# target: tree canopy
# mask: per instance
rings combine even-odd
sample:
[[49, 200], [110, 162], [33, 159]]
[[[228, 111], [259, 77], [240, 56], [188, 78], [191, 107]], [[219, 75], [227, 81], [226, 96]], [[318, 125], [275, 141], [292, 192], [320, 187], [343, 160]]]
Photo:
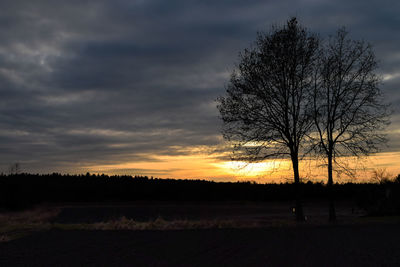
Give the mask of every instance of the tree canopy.
[[[239, 62], [232, 74], [226, 89], [226, 96], [218, 98], [218, 106], [223, 124], [223, 137], [233, 143], [233, 159], [249, 162], [260, 161], [273, 157], [290, 158], [293, 166], [294, 184], [300, 184], [299, 157], [313, 151], [318, 155], [328, 159], [328, 186], [333, 184], [332, 172], [333, 166], [336, 157], [351, 155], [357, 156], [366, 155], [379, 149], [379, 144], [385, 141], [383, 130], [388, 122], [387, 106], [382, 102], [379, 77], [376, 73], [377, 63], [371, 46], [365, 42], [351, 40], [344, 29], [339, 29], [337, 35], [324, 42], [315, 34], [300, 26], [296, 18], [291, 18], [283, 27], [273, 27], [270, 33], [259, 33], [252, 47], [244, 50], [239, 56]], [[302, 220], [301, 192], [297, 189], [297, 219]], [[331, 215], [334, 216], [333, 198], [331, 194]]]
[[[282, 28], [274, 27], [270, 33], [259, 33], [253, 47], [245, 50], [239, 55], [240, 61], [232, 75], [226, 91], [227, 96], [218, 99], [219, 103], [218, 107], [224, 124], [223, 133], [224, 137], [234, 143], [234, 156], [235, 160], [258, 161], [273, 157], [289, 157], [292, 162], [294, 174], [294, 181], [297, 185], [300, 181], [298, 160], [304, 144], [304, 140], [313, 128], [313, 120], [310, 114], [310, 93], [314, 85], [314, 72], [319, 44], [319, 38], [298, 24], [297, 18], [292, 18]], [[297, 205], [299, 221], [303, 216], [299, 198]]]

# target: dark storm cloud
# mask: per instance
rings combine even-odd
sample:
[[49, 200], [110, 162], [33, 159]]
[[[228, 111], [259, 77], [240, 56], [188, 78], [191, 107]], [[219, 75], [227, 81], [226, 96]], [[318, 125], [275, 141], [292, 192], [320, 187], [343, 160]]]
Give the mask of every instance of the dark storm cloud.
[[[217, 146], [220, 142], [218, 114], [213, 101], [222, 93], [239, 52], [253, 41], [258, 30], [269, 30], [273, 23], [282, 24], [290, 16], [296, 15], [309, 29], [320, 32], [322, 36], [333, 33], [341, 25], [347, 26], [353, 36], [372, 42], [380, 62], [380, 72], [385, 78], [383, 87], [394, 107], [400, 105], [400, 38], [398, 31], [400, 6], [396, 1], [354, 2], [342, 1], [176, 1], [1, 1], [0, 6], [0, 146], [0, 162], [4, 170], [10, 162], [21, 161], [26, 171], [70, 171], [76, 168], [79, 172], [89, 165], [125, 162], [156, 161], [156, 155], [177, 155], [189, 153], [186, 148], [193, 146]], [[392, 136], [396, 136], [399, 123], [395, 121]], [[160, 170], [164, 175], [169, 170]]]

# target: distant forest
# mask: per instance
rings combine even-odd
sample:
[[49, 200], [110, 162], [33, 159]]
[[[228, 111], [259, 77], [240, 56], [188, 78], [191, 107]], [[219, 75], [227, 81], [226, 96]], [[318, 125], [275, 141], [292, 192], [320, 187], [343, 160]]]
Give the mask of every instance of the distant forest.
[[[7, 210], [25, 209], [41, 203], [84, 202], [109, 202], [146, 201], [174, 201], [178, 202], [189, 201], [295, 201], [294, 184], [290, 183], [272, 184], [259, 184], [252, 182], [218, 182], [202, 180], [185, 180], [150, 178], [146, 176], [115, 176], [87, 174], [83, 175], [64, 175], [56, 173], [46, 175], [24, 174], [0, 175], [0, 209]], [[395, 180], [383, 182], [379, 184], [363, 183], [334, 184], [336, 200], [351, 201], [355, 203], [361, 208], [366, 209], [371, 214], [400, 214], [400, 174]], [[300, 185], [304, 201], [325, 201], [327, 194], [327, 188], [325, 184], [309, 182]]]

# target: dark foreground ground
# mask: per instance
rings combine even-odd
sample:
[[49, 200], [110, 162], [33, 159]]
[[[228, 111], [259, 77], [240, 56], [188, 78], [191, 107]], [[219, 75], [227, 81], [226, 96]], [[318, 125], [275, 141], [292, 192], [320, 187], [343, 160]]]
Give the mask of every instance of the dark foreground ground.
[[[52, 218], [43, 220], [35, 226], [45, 225], [42, 230], [25, 232], [21, 237], [0, 243], [0, 266], [400, 266], [400, 221], [398, 217], [375, 218], [362, 217], [363, 213], [351, 203], [337, 203], [338, 223], [334, 225], [327, 223], [326, 203], [305, 203], [305, 210], [308, 217], [307, 222], [300, 224], [294, 223], [294, 216], [291, 210], [291, 203], [286, 202], [274, 203], [179, 203], [164, 202], [144, 203], [136, 203], [84, 204], [65, 204], [49, 208], [58, 210]], [[117, 219], [123, 216], [134, 221], [151, 222], [163, 217], [164, 222], [178, 220], [200, 221], [227, 220], [240, 228], [211, 229], [149, 230], [78, 230], [81, 224], [89, 224]], [[2, 214], [3, 232], [7, 235], [9, 231], [16, 231], [12, 226], [18, 222], [23, 227], [30, 217], [42, 216], [43, 211], [39, 210], [31, 213], [24, 213], [15, 219], [18, 214]]]
[[70, 231], [54, 230], [33, 234], [23, 238], [0, 244], [0, 266], [400, 266], [400, 225], [352, 225], [350, 226], [313, 226], [248, 229], [215, 229], [164, 231]]
[[[282, 201], [278, 202], [142, 202], [120, 203], [100, 203], [86, 204], [82, 203], [60, 204], [56, 206], [62, 210], [51, 222], [64, 224], [79, 223], [91, 223], [102, 222], [117, 219], [123, 216], [132, 220], [144, 222], [162, 218], [169, 221], [174, 220], [230, 220], [235, 222], [248, 223], [255, 223], [259, 225], [268, 226], [275, 225], [281, 222], [286, 225], [288, 223], [293, 223], [295, 216], [292, 209], [295, 205], [291, 202], [285, 202]], [[304, 211], [307, 217], [307, 223], [319, 224], [327, 221], [328, 215], [328, 203], [321, 201], [309, 201], [304, 204]], [[359, 209], [353, 202], [336, 202], [336, 211], [339, 221], [351, 221], [366, 213]]]

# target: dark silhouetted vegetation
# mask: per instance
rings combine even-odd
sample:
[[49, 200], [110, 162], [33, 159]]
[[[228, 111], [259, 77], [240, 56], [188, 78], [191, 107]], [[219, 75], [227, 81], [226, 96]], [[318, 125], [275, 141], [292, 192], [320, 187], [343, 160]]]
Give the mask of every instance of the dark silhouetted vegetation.
[[329, 201], [329, 221], [336, 221], [333, 184], [333, 171], [340, 166], [337, 160], [346, 156], [366, 156], [379, 151], [380, 145], [386, 141], [383, 131], [388, 124], [388, 106], [384, 103], [380, 88], [381, 78], [377, 73], [377, 62], [371, 45], [365, 42], [350, 39], [345, 29], [339, 29], [336, 35], [327, 41], [320, 39], [317, 34], [308, 31], [298, 24], [297, 18], [292, 18], [282, 27], [274, 27], [270, 33], [259, 33], [254, 45], [240, 54], [238, 64], [232, 74], [226, 89], [226, 96], [218, 98], [218, 106], [223, 124], [222, 132], [225, 139], [233, 144], [233, 160], [252, 162], [262, 161], [272, 157], [285, 157], [291, 159], [295, 187], [300, 189], [295, 191], [296, 199], [296, 217], [299, 222], [304, 219], [301, 201], [299, 165], [299, 158], [314, 150], [316, 156], [324, 158], [327, 162], [328, 172], [327, 178]]
[[[85, 174], [87, 175], [63, 175], [56, 173], [45, 175], [23, 173], [16, 175], [0, 175], [0, 208], [12, 210], [28, 208], [40, 203], [87, 202], [152, 201], [174, 201], [178, 203], [188, 201], [208, 201], [212, 202], [221, 201], [295, 201], [295, 187], [294, 183], [268, 184], [259, 184], [252, 182], [217, 182], [202, 180], [183, 180], [151, 178], [144, 176], [114, 176]], [[400, 174], [395, 180], [383, 182], [379, 184], [365, 183], [361, 184], [349, 183], [332, 185], [338, 200], [351, 201], [372, 215], [389, 215], [400, 214]], [[308, 182], [301, 185], [305, 201], [326, 201], [327, 193], [327, 188], [325, 184]]]
[[[287, 157], [291, 159], [295, 187], [299, 187], [300, 182], [299, 165], [299, 156], [304, 155], [304, 139], [308, 136], [312, 129], [313, 120], [308, 111], [311, 104], [309, 95], [314, 85], [314, 67], [317, 57], [319, 41], [316, 35], [309, 32], [298, 24], [297, 18], [291, 18], [284, 27], [274, 27], [271, 33], [259, 33], [254, 47], [245, 50], [240, 55], [240, 61], [236, 69], [231, 76], [230, 82], [226, 89], [227, 96], [218, 99], [218, 106], [223, 122], [223, 132], [224, 138], [234, 143], [234, 159], [243, 161], [260, 161], [273, 157]], [[304, 220], [300, 190], [295, 190], [296, 198], [296, 217], [299, 222]]]
[[[317, 134], [314, 142], [317, 153], [327, 160], [328, 172], [328, 188], [333, 184], [333, 169], [339, 165], [336, 160], [346, 156], [367, 156], [372, 153], [379, 151], [380, 145], [386, 141], [383, 131], [388, 124], [388, 118], [387, 105], [383, 104], [382, 92], [379, 87], [381, 80], [380, 76], [376, 74], [377, 68], [377, 62], [371, 45], [367, 43], [350, 39], [345, 29], [340, 29], [335, 36], [325, 43], [321, 50], [316, 72], [318, 77], [314, 88], [313, 99], [314, 121]], [[329, 210], [329, 220], [334, 222], [336, 217], [333, 191], [329, 190], [330, 199]]]

